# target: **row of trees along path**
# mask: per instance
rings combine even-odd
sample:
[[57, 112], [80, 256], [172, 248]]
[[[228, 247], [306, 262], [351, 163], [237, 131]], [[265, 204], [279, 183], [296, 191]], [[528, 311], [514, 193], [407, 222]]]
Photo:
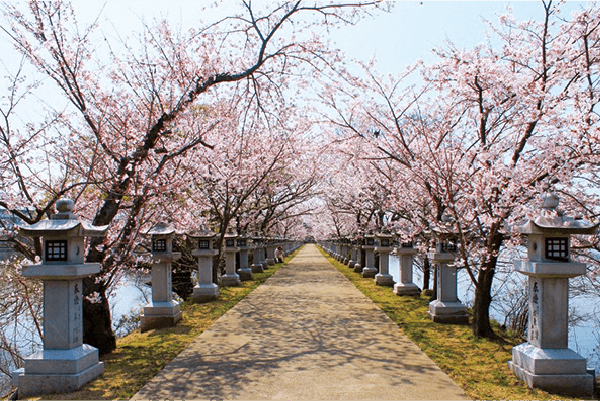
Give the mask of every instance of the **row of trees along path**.
[[[35, 223], [53, 213], [56, 200], [67, 195], [75, 201], [78, 214], [98, 225], [111, 224], [107, 239], [89, 241], [87, 261], [102, 263], [102, 274], [84, 282], [84, 341], [106, 353], [116, 348], [107, 295], [127, 267], [137, 266], [133, 251], [143, 241], [139, 234], [158, 221], [172, 221], [185, 231], [205, 223], [223, 235], [229, 228], [285, 235], [344, 236], [384, 228], [407, 232], [407, 239], [423, 237], [444, 213], [451, 216], [461, 236], [459, 265], [466, 269], [475, 286], [473, 330], [476, 336], [493, 337], [489, 314], [494, 276], [519, 248], [509, 229], [537, 208], [542, 194], [550, 190], [560, 195], [565, 209], [594, 221], [598, 216], [598, 72], [600, 57], [600, 13], [594, 5], [566, 17], [553, 2], [542, 3], [538, 20], [517, 22], [510, 13], [489, 24], [490, 39], [472, 49], [461, 49], [450, 43], [434, 50], [438, 61], [428, 65], [418, 63], [395, 76], [379, 75], [374, 63], [348, 69], [342, 54], [324, 42], [327, 28], [356, 22], [366, 14], [387, 11], [378, 1], [319, 5], [297, 2], [275, 4], [242, 2], [238, 13], [184, 32], [158, 20], [129, 40], [105, 34], [100, 17], [90, 25], [79, 24], [73, 5], [61, 2], [4, 5], [4, 31], [23, 58], [8, 74], [11, 89], [2, 95], [0, 130], [0, 206], [26, 223]], [[41, 255], [41, 242], [26, 243], [16, 235], [15, 227], [2, 220], [4, 235], [23, 259], [6, 268], [2, 278], [18, 291], [20, 308], [37, 315], [33, 301], [42, 289], [18, 278], [19, 264]], [[574, 248], [590, 265], [589, 283], [598, 288], [597, 248], [597, 238], [574, 241]], [[41, 99], [49, 86], [54, 100], [44, 103], [37, 119], [25, 121], [19, 112], [31, 98]]]

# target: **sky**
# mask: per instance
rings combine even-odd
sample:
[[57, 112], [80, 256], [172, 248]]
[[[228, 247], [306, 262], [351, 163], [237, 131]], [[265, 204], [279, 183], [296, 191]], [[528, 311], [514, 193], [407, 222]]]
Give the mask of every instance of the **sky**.
[[[399, 73], [422, 58], [427, 63], [435, 60], [431, 50], [449, 40], [453, 41], [458, 47], [469, 48], [486, 40], [486, 20], [496, 23], [500, 14], [506, 13], [507, 5], [513, 9], [517, 20], [540, 19], [544, 15], [541, 1], [508, 2], [500, 1], [489, 2], [473, 1], [396, 1], [390, 14], [380, 12], [362, 20], [355, 26], [347, 26], [330, 32], [328, 38], [350, 58], [367, 62], [375, 55], [377, 59], [376, 69], [381, 73]], [[166, 18], [184, 30], [198, 26], [199, 18], [205, 22], [215, 21], [232, 13], [233, 0], [210, 1], [197, 1], [151, 0], [147, 1], [87, 0], [73, 2], [80, 22], [90, 22], [100, 15], [99, 20], [103, 33], [109, 37], [117, 32], [123, 37], [141, 29], [143, 21], [151, 22], [155, 18]], [[2, 88], [3, 65], [13, 70], [20, 57], [14, 50], [6, 34], [0, 30], [0, 88]], [[563, 4], [563, 15], [568, 16], [573, 11], [586, 6], [586, 2], [571, 1]], [[35, 112], [32, 106], [25, 114]], [[0, 19], [0, 25], [7, 23]]]
[[[376, 55], [383, 73], [401, 70], [420, 59], [431, 59], [431, 48], [443, 45], [445, 40], [450, 40], [462, 47], [471, 47], [485, 40], [485, 19], [494, 22], [498, 22], [498, 15], [506, 13], [506, 6], [512, 7], [518, 20], [537, 19], [543, 17], [543, 6], [541, 1], [520, 1], [516, 2], [494, 1], [394, 1], [392, 12], [388, 14], [380, 13], [373, 17], [362, 20], [358, 25], [331, 32], [330, 38], [350, 57], [366, 61]], [[112, 1], [98, 1], [76, 2], [77, 10], [88, 18], [92, 18], [103, 8], [102, 18], [109, 20], [121, 30], [133, 29], [140, 24], [142, 19], [148, 20], [154, 17], [167, 17], [173, 22], [188, 28], [196, 25], [199, 18], [209, 21], [228, 14], [233, 1], [225, 0], [217, 2], [209, 1]], [[562, 6], [569, 16], [570, 11], [586, 6], [586, 2], [570, 1]]]

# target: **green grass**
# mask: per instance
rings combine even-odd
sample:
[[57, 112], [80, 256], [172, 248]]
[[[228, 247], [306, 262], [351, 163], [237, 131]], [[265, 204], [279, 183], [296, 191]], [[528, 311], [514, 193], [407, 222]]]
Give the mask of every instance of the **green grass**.
[[552, 394], [539, 389], [531, 389], [508, 369], [507, 363], [511, 358], [512, 347], [522, 342], [507, 335], [496, 329], [499, 339], [495, 340], [484, 339], [473, 336], [471, 326], [467, 325], [441, 324], [432, 322], [427, 315], [429, 297], [396, 296], [390, 287], [377, 286], [373, 279], [366, 279], [351, 269], [330, 257], [321, 249], [322, 254], [364, 294], [371, 299], [398, 325], [403, 332], [471, 397], [475, 399], [526, 399], [549, 400], [565, 399], [565, 395]]
[[[254, 273], [252, 281], [245, 281], [236, 287], [221, 287], [219, 299], [208, 303], [196, 304], [185, 302], [181, 304], [182, 318], [178, 324], [172, 327], [152, 330], [141, 334], [139, 330], [123, 338], [117, 339], [117, 349], [111, 353], [100, 358], [104, 363], [105, 370], [103, 375], [87, 384], [77, 391], [63, 394], [44, 395], [43, 399], [63, 400], [68, 399], [85, 399], [89, 400], [108, 399], [129, 399], [138, 392], [141, 388], [182, 351], [199, 335], [208, 328], [219, 318], [275, 273], [284, 264], [278, 264], [261, 273]], [[297, 254], [295, 253], [283, 261], [286, 263]]]

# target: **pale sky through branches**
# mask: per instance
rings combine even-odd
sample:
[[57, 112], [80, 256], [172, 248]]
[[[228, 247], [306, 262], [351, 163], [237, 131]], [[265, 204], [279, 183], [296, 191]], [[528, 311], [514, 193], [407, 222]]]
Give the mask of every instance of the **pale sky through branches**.
[[[357, 25], [334, 30], [329, 36], [349, 57], [367, 61], [375, 54], [379, 61], [378, 66], [382, 72], [396, 73], [420, 59], [431, 60], [431, 48], [443, 45], [445, 40], [451, 40], [460, 47], [468, 48], [486, 40], [484, 19], [496, 24], [498, 20], [498, 15], [505, 14], [507, 5], [512, 8], [517, 20], [538, 19], [543, 17], [543, 6], [541, 1], [522, 1], [518, 2], [492, 1], [395, 1], [391, 14], [376, 13], [373, 17], [364, 19]], [[75, 2], [76, 8], [87, 20], [97, 16], [104, 5], [104, 10], [100, 20], [106, 34], [109, 30], [104, 22], [108, 19], [123, 34], [140, 27], [142, 19], [150, 23], [153, 18], [165, 17], [185, 30], [197, 26], [198, 18], [210, 23], [223, 16], [230, 15], [235, 1], [228, 0], [219, 2], [205, 1], [110, 1], [105, 2], [97, 1]], [[564, 17], [568, 17], [571, 12], [586, 6], [587, 2], [569, 1], [561, 6]]]
[[[433, 47], [442, 45], [445, 39], [453, 41], [461, 47], [469, 47], [485, 40], [485, 25], [481, 19], [497, 22], [497, 15], [505, 13], [507, 5], [513, 9], [518, 20], [541, 18], [543, 7], [541, 1], [395, 1], [392, 13], [385, 15], [378, 12], [376, 16], [364, 20], [354, 27], [341, 28], [341, 32], [334, 31], [331, 36], [342, 50], [352, 57], [367, 60], [375, 53], [380, 61], [382, 69], [393, 71], [396, 65], [406, 66], [429, 54]], [[141, 20], [149, 22], [154, 18], [166, 17], [175, 24], [181, 25], [184, 30], [196, 26], [199, 19], [208, 22], [230, 14], [235, 2], [231, 0], [217, 2], [209, 1], [168, 1], [164, 0], [142, 1], [94, 1], [74, 2], [81, 22], [89, 22], [102, 11], [100, 22], [105, 33], [111, 33], [106, 20], [113, 23], [119, 33], [125, 35], [141, 27]], [[566, 15], [585, 6], [587, 2], [569, 1], [561, 6]], [[0, 47], [3, 53], [2, 59], [8, 56], [11, 46], [5, 34], [0, 37]]]

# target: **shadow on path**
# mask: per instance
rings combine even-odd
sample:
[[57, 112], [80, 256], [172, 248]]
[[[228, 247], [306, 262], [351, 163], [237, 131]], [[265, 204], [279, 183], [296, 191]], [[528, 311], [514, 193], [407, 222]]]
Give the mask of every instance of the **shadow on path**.
[[134, 396], [134, 399], [370, 399], [468, 399], [464, 392], [409, 340], [399, 333], [398, 327], [378, 308], [322, 257], [314, 245], [306, 245], [294, 259], [223, 316]]

